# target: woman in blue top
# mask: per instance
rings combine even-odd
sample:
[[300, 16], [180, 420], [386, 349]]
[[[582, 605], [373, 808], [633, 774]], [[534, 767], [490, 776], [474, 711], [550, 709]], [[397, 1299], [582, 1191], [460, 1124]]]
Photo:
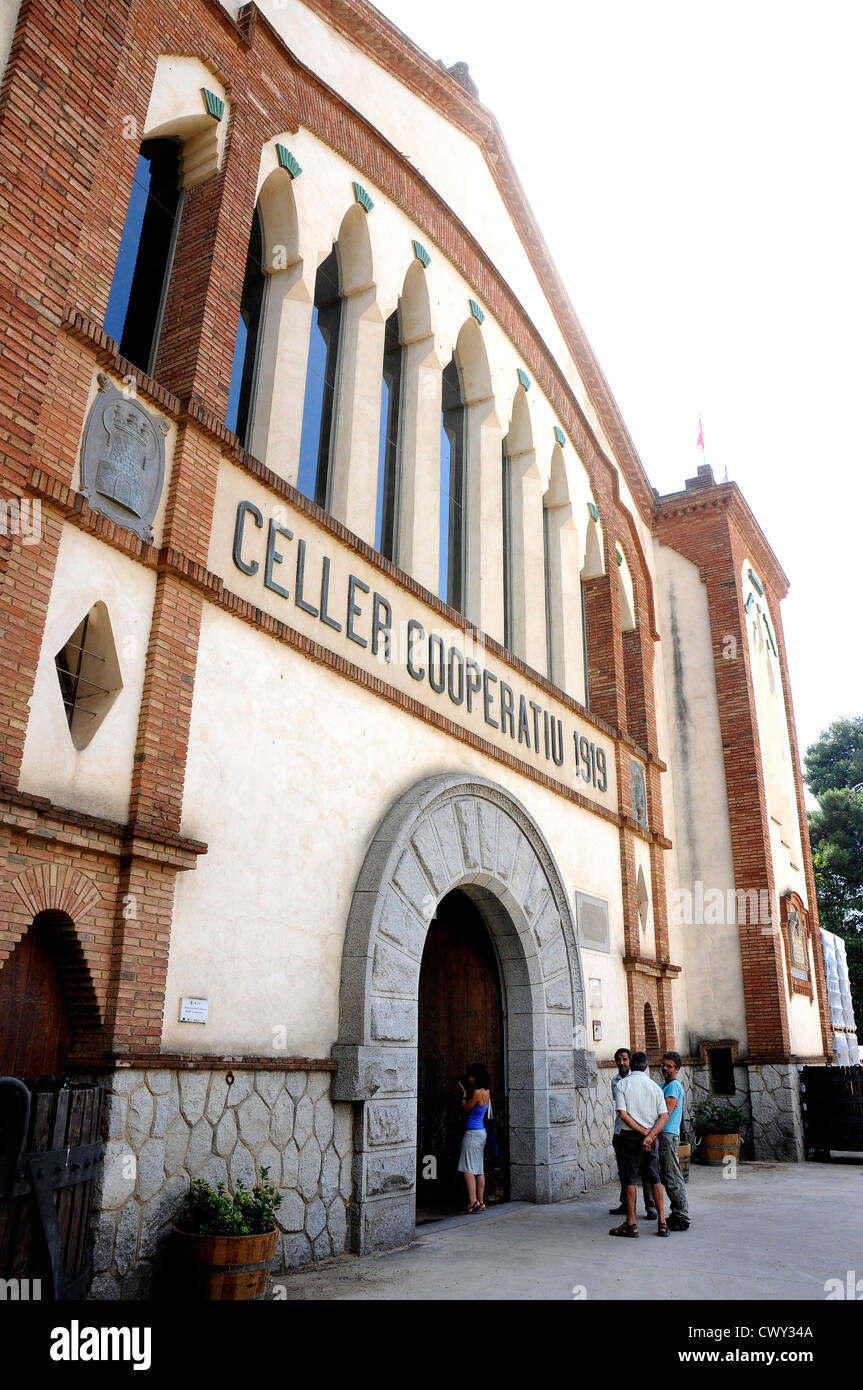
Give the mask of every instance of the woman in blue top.
[[464, 1210], [464, 1215], [485, 1210], [484, 1197], [485, 1180], [483, 1163], [486, 1134], [484, 1119], [490, 1103], [489, 1076], [487, 1069], [481, 1063], [471, 1063], [467, 1068], [467, 1087], [460, 1083], [462, 1109], [466, 1112], [466, 1127], [461, 1146], [458, 1170], [464, 1173], [467, 1190], [468, 1205]]

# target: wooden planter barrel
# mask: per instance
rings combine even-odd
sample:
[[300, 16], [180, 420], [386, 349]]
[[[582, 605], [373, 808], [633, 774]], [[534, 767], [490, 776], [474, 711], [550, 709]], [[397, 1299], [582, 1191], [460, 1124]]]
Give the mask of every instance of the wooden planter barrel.
[[678, 1160], [682, 1176], [685, 1183], [689, 1183], [691, 1154], [691, 1146], [688, 1144], [679, 1144], [678, 1149]]
[[725, 1134], [707, 1134], [702, 1137], [700, 1143], [700, 1157], [702, 1162], [712, 1166], [720, 1166], [726, 1158], [731, 1157], [739, 1161], [741, 1140], [739, 1133], [727, 1133]]
[[92, 1264], [87, 1245], [94, 1184], [104, 1151], [100, 1133], [103, 1088], [89, 1084], [71, 1084], [48, 1077], [35, 1081], [0, 1077], [0, 1278], [19, 1280], [20, 1296], [50, 1300], [79, 1300], [86, 1297]]
[[199, 1300], [222, 1301], [252, 1300], [261, 1298], [264, 1293], [278, 1235], [276, 1230], [260, 1235], [199, 1235], [185, 1232], [174, 1226], [174, 1250], [185, 1295]]

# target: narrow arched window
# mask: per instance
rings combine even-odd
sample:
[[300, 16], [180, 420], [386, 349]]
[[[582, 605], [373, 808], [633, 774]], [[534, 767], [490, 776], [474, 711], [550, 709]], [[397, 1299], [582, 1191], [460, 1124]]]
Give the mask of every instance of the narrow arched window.
[[403, 368], [403, 351], [400, 339], [399, 317], [397, 310], [386, 319], [382, 376], [375, 548], [390, 560], [396, 561], [400, 488], [400, 428]]
[[466, 416], [457, 361], [453, 356], [443, 373], [442, 390], [440, 528], [439, 596], [453, 607], [462, 610], [464, 606], [466, 479]]
[[181, 209], [179, 144], [171, 139], [154, 139], [141, 145], [112, 281], [104, 323], [105, 332], [118, 342], [120, 353], [142, 371], [153, 374]]
[[254, 393], [267, 279], [263, 267], [263, 236], [260, 214], [257, 208], [254, 213], [243, 282], [226, 417], [226, 428], [235, 433], [247, 448], [254, 404]]
[[512, 504], [512, 467], [505, 440], [502, 450], [501, 478], [502, 482], [502, 539], [504, 644], [507, 649], [511, 650], [513, 646], [514, 592], [513, 583], [513, 527]]
[[552, 579], [550, 519], [548, 506], [543, 505], [543, 559], [546, 648], [546, 658], [547, 676], [550, 681], [555, 680], [554, 659], [554, 613]]
[[580, 593], [582, 628], [582, 650], [584, 685], [584, 702], [585, 708], [590, 709], [590, 691], [587, 613], [585, 591], [585, 580], [580, 578]]
[[305, 390], [297, 489], [325, 509], [329, 506], [331, 467], [331, 444], [336, 397], [342, 310], [337, 253], [335, 246], [317, 271]]

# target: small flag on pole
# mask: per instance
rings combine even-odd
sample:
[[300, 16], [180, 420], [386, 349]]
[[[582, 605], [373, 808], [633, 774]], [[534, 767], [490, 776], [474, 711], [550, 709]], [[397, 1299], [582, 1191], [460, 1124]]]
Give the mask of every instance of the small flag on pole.
[[704, 445], [703, 428], [701, 415], [699, 412], [698, 423], [698, 432], [697, 445], [696, 447], [702, 451], [702, 456], [704, 453]]

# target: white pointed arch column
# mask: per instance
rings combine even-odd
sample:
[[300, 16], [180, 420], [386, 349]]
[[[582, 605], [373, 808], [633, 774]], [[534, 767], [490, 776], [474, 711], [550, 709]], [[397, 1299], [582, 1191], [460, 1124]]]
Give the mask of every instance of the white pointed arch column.
[[543, 513], [543, 488], [537, 460], [526, 390], [520, 385], [514, 397], [509, 431], [502, 446], [510, 462], [512, 568], [513, 578], [513, 651], [535, 670], [544, 671], [546, 656], [545, 606], [536, 602], [536, 595], [542, 593], [544, 584]]
[[262, 226], [264, 268], [267, 280], [249, 448], [253, 456], [265, 462], [277, 475], [295, 484], [299, 465], [304, 389], [313, 295], [303, 278], [303, 265], [299, 250], [298, 217], [292, 179], [287, 171], [277, 166], [274, 144], [262, 155], [262, 171], [268, 168], [259, 191], [257, 204]]
[[549, 678], [568, 693], [578, 699], [584, 686], [581, 601], [579, 581], [579, 542], [561, 445], [556, 442], [552, 454], [549, 485], [542, 501], [548, 517], [548, 551], [547, 555], [551, 636], [550, 645], [554, 669], [547, 672]]
[[385, 323], [377, 302], [371, 242], [367, 222], [368, 214], [358, 202], [343, 217], [337, 242], [341, 296], [344, 301], [333, 430], [330, 512], [369, 545], [374, 543], [375, 535], [381, 384]]
[[425, 266], [418, 259], [407, 270], [399, 303], [400, 337], [404, 353], [401, 416], [401, 488], [397, 561], [399, 566], [432, 592], [437, 592], [440, 547], [439, 518], [441, 412], [441, 375], [443, 365], [436, 349]]
[[583, 1188], [576, 1117], [576, 1087], [594, 1083], [596, 1062], [586, 1048], [584, 988], [572, 914], [557, 865], [539, 828], [519, 801], [491, 781], [459, 775], [441, 775], [424, 780], [403, 795], [383, 820], [367, 852], [350, 907], [342, 963], [339, 1039], [332, 1052], [339, 1064], [332, 1088], [334, 1100], [355, 1103], [351, 1246], [359, 1254], [406, 1244], [414, 1233], [417, 1103], [418, 996], [425, 936], [439, 900], [459, 888], [475, 900], [495, 945], [500, 968], [506, 1039], [512, 1194], [516, 1199], [546, 1202], [568, 1198]]
[[502, 502], [500, 479], [502, 430], [496, 407], [490, 364], [481, 328], [472, 316], [463, 325], [459, 333], [455, 350], [461, 374], [462, 395], [466, 412], [466, 523], [464, 611], [470, 621], [498, 641], [503, 641], [503, 587]]

